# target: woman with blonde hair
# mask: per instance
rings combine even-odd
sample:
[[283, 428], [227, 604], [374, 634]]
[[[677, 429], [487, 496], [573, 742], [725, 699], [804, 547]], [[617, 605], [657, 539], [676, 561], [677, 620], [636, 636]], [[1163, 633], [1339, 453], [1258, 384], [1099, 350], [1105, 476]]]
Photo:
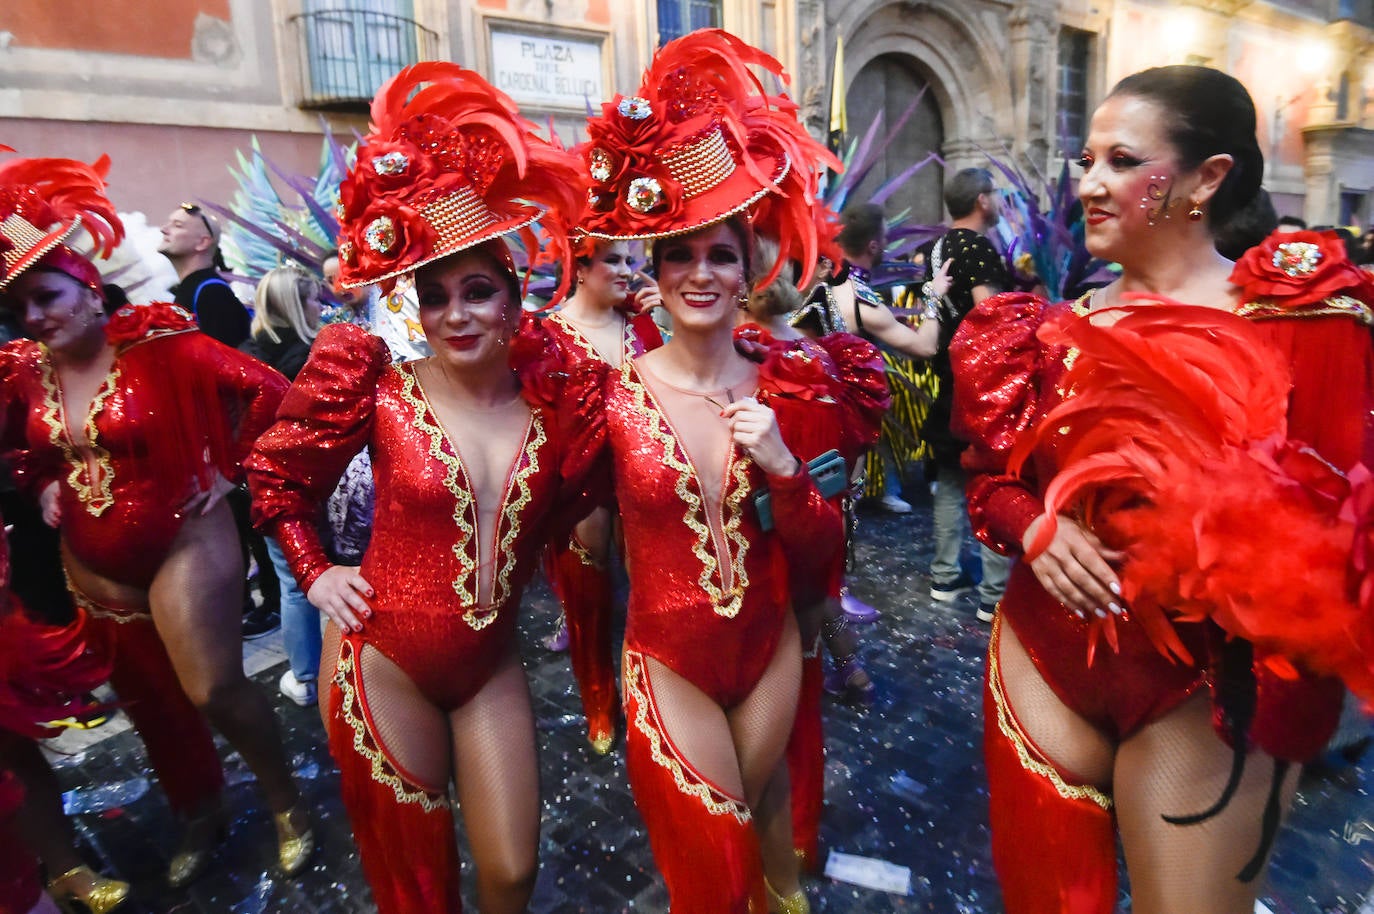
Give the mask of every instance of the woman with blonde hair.
[[282, 266], [269, 271], [258, 284], [255, 299], [255, 310], [250, 329], [250, 338], [241, 348], [277, 369], [289, 379], [294, 379], [308, 357], [311, 346], [321, 326], [320, 283], [294, 266]]

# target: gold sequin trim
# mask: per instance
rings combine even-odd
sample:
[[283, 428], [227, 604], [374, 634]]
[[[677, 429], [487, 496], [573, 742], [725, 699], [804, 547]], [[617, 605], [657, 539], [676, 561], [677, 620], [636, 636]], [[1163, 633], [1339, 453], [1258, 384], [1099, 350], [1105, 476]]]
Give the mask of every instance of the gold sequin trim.
[[[503, 512], [506, 522], [506, 531], [493, 555], [493, 561], [499, 564], [499, 570], [494, 577], [491, 607], [485, 611], [476, 606], [464, 614], [465, 621], [477, 631], [495, 619], [498, 609], [507, 600], [510, 590], [509, 579], [515, 563], [501, 559], [515, 554], [514, 544], [519, 534], [522, 513], [532, 496], [529, 480], [539, 470], [538, 451], [548, 441], [538, 411], [533, 411], [518, 466], [507, 487]], [[513, 500], [509, 497], [511, 492], [518, 490], [518, 494]]]
[[557, 323], [571, 339], [573, 343], [580, 347], [588, 357], [604, 362], [605, 360], [575, 324], [567, 319], [561, 313], [557, 312], [549, 316], [549, 320]]
[[147, 605], [124, 607], [110, 605], [99, 602], [90, 597], [74, 584], [65, 568], [63, 570], [66, 586], [74, 604], [86, 612], [89, 617], [113, 621], [118, 624], [127, 624], [135, 622], [152, 622], [151, 610]]
[[90, 515], [99, 517], [114, 504], [111, 488], [114, 472], [109, 452], [99, 445], [96, 418], [103, 409], [106, 401], [117, 389], [118, 366], [113, 367], [92, 400], [82, 429], [97, 470], [93, 475], [90, 466], [79, 452], [67, 429], [61, 391], [44, 346], [44, 357], [40, 361], [41, 370], [40, 379], [44, 392], [44, 411], [41, 419], [48, 426], [50, 443], [59, 449], [71, 468], [66, 481]]
[[658, 156], [673, 177], [682, 186], [686, 197], [695, 197], [720, 184], [735, 171], [737, 165], [720, 128], [715, 126], [708, 134], [697, 140], [677, 146]]
[[[749, 581], [744, 559], [750, 544], [740, 531], [742, 517], [741, 504], [748, 493], [747, 469], [751, 462], [746, 454], [735, 458], [733, 448], [728, 476], [735, 488], [727, 492], [722, 504], [721, 526], [723, 543], [728, 556], [733, 542], [737, 550], [731, 558], [732, 586], [727, 589], [709, 524], [703, 520], [704, 510], [703, 499], [691, 490], [690, 484], [695, 478], [698, 491], [703, 487], [690, 462], [678, 456], [679, 447], [662, 411], [643, 383], [631, 369], [632, 362], [627, 360], [621, 367], [622, 383], [633, 396], [633, 408], [644, 419], [649, 436], [663, 447], [663, 464], [679, 473], [675, 491], [686, 506], [682, 522], [698, 536], [692, 550], [703, 566], [698, 583], [712, 601], [713, 611], [718, 615], [733, 619], [738, 615]], [[716, 576], [722, 580], [719, 586], [715, 583]]]
[[752, 814], [748, 806], [709, 785], [677, 755], [675, 748], [661, 730], [661, 724], [646, 688], [641, 681], [648, 679], [643, 657], [634, 652], [626, 651], [624, 667], [624, 686], [634, 704], [633, 721], [635, 728], [647, 739], [653, 761], [672, 773], [676, 786], [684, 794], [700, 801], [712, 815], [733, 815], [742, 825], [751, 822]]
[[1002, 687], [998, 654], [1002, 621], [1000, 612], [994, 620], [990, 641], [987, 669], [988, 683], [997, 710], [997, 725], [1002, 734], [1015, 748], [1020, 762], [1023, 768], [1050, 781], [1062, 798], [1073, 800], [1087, 800], [1106, 810], [1111, 810], [1113, 802], [1109, 796], [1090, 786], [1068, 784], [1054, 767], [1037, 757], [1014, 717]]
[[353, 747], [356, 752], [371, 763], [371, 775], [374, 781], [392, 789], [398, 804], [418, 803], [427, 813], [450, 807], [447, 795], [433, 792], [409, 783], [386, 756], [377, 737], [370, 731], [360, 706], [359, 694], [362, 690], [357, 682], [358, 674], [352, 642], [343, 641], [340, 646], [340, 653], [333, 682], [340, 688], [339, 716], [354, 732]]
[[1269, 301], [1249, 302], [1238, 307], [1235, 312], [1240, 316], [1256, 320], [1287, 318], [1314, 318], [1336, 316], [1352, 316], [1365, 325], [1374, 325], [1374, 309], [1362, 301], [1350, 296], [1335, 296], [1326, 299], [1318, 305], [1296, 308], [1288, 308]]
[[[414, 411], [413, 428], [430, 438], [429, 455], [445, 467], [444, 486], [454, 498], [452, 516], [460, 535], [451, 548], [459, 560], [462, 573], [452, 581], [452, 587], [463, 606], [474, 606], [477, 602], [476, 586], [477, 562], [467, 554], [466, 549], [469, 544], [477, 548], [475, 519], [469, 519], [469, 515], [475, 512], [475, 505], [466, 471], [456, 453], [450, 453], [446, 448], [447, 437], [437, 420], [430, 421], [430, 410], [427, 400], [417, 396], [415, 390], [418, 384], [413, 363], [403, 363], [397, 367], [402, 379], [401, 397]], [[469, 578], [473, 579], [469, 587]]]
[[577, 556], [582, 565], [593, 568], [602, 568], [601, 564], [597, 562], [588, 549], [578, 538], [575, 534], [569, 535], [568, 551]]

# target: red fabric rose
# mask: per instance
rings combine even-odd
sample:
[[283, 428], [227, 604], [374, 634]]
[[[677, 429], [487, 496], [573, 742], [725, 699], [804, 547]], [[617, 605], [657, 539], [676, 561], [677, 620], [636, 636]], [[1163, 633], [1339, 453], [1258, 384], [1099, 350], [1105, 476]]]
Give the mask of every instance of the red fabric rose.
[[383, 275], [405, 270], [422, 259], [433, 250], [437, 240], [437, 232], [418, 210], [396, 199], [382, 198], [371, 203], [345, 230], [345, 239], [352, 245], [353, 263], [344, 265], [341, 275], [344, 282], [368, 281]]
[[340, 198], [346, 214], [354, 214], [385, 197], [402, 197], [413, 199], [428, 189], [437, 174], [437, 168], [432, 158], [421, 151], [415, 144], [404, 138], [398, 138], [391, 141], [374, 140], [359, 150], [357, 163], [340, 187]]
[[196, 329], [196, 324], [191, 314], [179, 306], [164, 301], [141, 305], [131, 304], [120, 307], [111, 317], [105, 327], [106, 338], [113, 346], [141, 340], [154, 331], [182, 331]]
[[1265, 300], [1293, 307], [1314, 303], [1339, 294], [1349, 294], [1362, 298], [1369, 297], [1371, 281], [1368, 275], [1349, 260], [1343, 241], [1334, 231], [1273, 233], [1260, 244], [1246, 252], [1235, 265], [1229, 281], [1241, 288], [1246, 303]]
[[754, 324], [740, 326], [735, 332], [736, 349], [750, 358], [760, 362], [758, 373], [759, 392], [763, 399], [776, 396], [805, 400], [813, 400], [827, 397], [834, 380], [833, 366], [823, 350], [800, 340], [784, 341], [775, 339], [771, 334]]
[[536, 407], [557, 407], [568, 378], [567, 362], [554, 335], [536, 318], [526, 312], [521, 318], [521, 324], [510, 343], [509, 364], [519, 377], [522, 393], [527, 402]]

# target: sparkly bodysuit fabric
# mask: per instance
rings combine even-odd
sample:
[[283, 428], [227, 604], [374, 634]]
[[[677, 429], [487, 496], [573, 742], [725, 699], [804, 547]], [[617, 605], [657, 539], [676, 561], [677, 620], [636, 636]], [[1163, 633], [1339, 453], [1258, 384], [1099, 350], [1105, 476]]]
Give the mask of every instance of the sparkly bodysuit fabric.
[[[568, 479], [581, 480], [599, 423], [563, 421], [548, 407], [534, 407], [521, 450], [509, 472], [495, 527], [479, 531], [493, 540], [488, 590], [480, 589], [477, 501], [458, 448], [443, 429], [416, 375], [416, 362], [392, 364], [384, 342], [351, 325], [332, 325], [320, 333], [310, 361], [283, 403], [277, 424], [261, 439], [247, 465], [254, 498], [254, 522], [275, 532], [305, 592], [330, 564], [315, 528], [316, 515], [352, 456], [365, 446], [370, 449], [377, 492], [373, 532], [360, 572], [375, 590], [374, 614], [356, 640], [371, 644], [404, 670], [438, 707], [462, 705], [485, 681], [511, 645], [520, 593], [536, 567], [535, 558], [551, 533], [576, 521], [580, 492], [568, 490]], [[592, 390], [585, 404], [594, 417], [598, 401]]]
[[[179, 508], [196, 490], [187, 463], [196, 459], [188, 442], [203, 438], [210, 443], [214, 465], [231, 481], [241, 478], [239, 466], [255, 439], [270, 423], [286, 383], [282, 377], [259, 362], [200, 333], [167, 304], [135, 307], [137, 319], [146, 319], [145, 310], [157, 310], [156, 321], [140, 333], [134, 317], [113, 317], [106, 332], [121, 340], [110, 375], [95, 395], [86, 417], [68, 416], [56, 370], [44, 346], [30, 341], [17, 341], [4, 348], [2, 365], [7, 445], [26, 450], [19, 464], [27, 488], [36, 493], [49, 482], [58, 479], [63, 541], [83, 565], [112, 580], [145, 589], [150, 585], [183, 521]], [[170, 417], [189, 412], [206, 428], [193, 431]], [[207, 400], [186, 409], [176, 401], [199, 395]], [[84, 439], [95, 456], [84, 460], [76, 444]]]
[[[970, 474], [968, 498], [971, 521], [979, 539], [1002, 552], [1018, 554], [1026, 527], [1043, 512], [1042, 489], [1054, 477], [1057, 464], [1053, 448], [1038, 448], [1020, 480], [1006, 474], [1007, 455], [1016, 436], [1066, 396], [1060, 384], [1069, 350], [1042, 345], [1035, 334], [1049, 315], [1070, 307], [1024, 296], [998, 296], [979, 305], [966, 319], [952, 348], [957, 379], [955, 429], [973, 443], [963, 459]], [[1220, 631], [1209, 624], [1175, 623], [1180, 639], [1198, 661], [1192, 665], [1171, 662], [1159, 653], [1137, 625], [1119, 625], [1120, 651], [1099, 650], [1091, 667], [1086, 664], [1088, 628], [1045, 592], [1026, 563], [1015, 564], [1002, 606], [1005, 620], [1025, 646], [1041, 675], [1062, 701], [1115, 740], [1123, 740], [1213, 682], [1209, 659], [1219, 647]], [[1310, 444], [1336, 467], [1351, 467], [1365, 455], [1369, 436], [1369, 330], [1348, 317], [1260, 320], [1257, 327], [1291, 362], [1294, 381], [1289, 413], [1289, 436]], [[1283, 683], [1257, 663], [1258, 701], [1250, 735], [1252, 743], [1275, 757], [1304, 761], [1320, 750], [1339, 711], [1340, 689], [1329, 680], [1307, 677]]]

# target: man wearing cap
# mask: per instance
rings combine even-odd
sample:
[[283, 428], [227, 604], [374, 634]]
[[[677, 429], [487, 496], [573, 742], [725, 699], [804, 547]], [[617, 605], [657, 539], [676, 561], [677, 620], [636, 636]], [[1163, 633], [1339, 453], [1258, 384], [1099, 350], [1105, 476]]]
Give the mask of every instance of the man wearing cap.
[[159, 249], [177, 271], [180, 281], [173, 289], [174, 302], [193, 314], [202, 332], [231, 347], [237, 347], [250, 336], [250, 316], [219, 271], [225, 267], [219, 247], [219, 229], [217, 221], [198, 204], [183, 203], [173, 211], [161, 229], [163, 242]]

